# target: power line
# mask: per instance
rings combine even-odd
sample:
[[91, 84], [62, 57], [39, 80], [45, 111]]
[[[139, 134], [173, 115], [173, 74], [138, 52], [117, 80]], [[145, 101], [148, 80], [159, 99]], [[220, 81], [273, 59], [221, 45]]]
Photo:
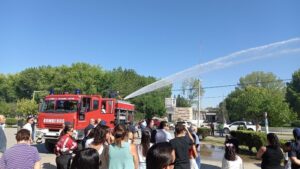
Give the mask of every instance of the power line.
[[[273, 81], [257, 82], [249, 83], [241, 84], [239, 83], [235, 84], [223, 85], [213, 86], [209, 86], [203, 87], [203, 89], [207, 89], [220, 88], [233, 87], [242, 86], [240, 85], [244, 85], [248, 86], [246, 85], [261, 84], [272, 83], [279, 82], [283, 82], [290, 81], [293, 79], [278, 79], [280, 80]], [[171, 91], [181, 91], [184, 89], [174, 89]], [[197, 88], [191, 88], [187, 89], [184, 90], [190, 90], [199, 89]]]

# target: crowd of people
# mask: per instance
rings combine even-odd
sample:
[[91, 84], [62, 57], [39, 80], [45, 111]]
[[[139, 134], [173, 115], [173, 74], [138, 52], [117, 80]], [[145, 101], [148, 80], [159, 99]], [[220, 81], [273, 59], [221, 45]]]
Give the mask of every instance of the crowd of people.
[[[152, 119], [148, 119], [145, 126], [141, 126], [141, 141], [137, 144], [136, 139], [137, 135], [136, 128], [132, 126], [134, 124], [122, 125], [116, 125], [114, 129], [110, 129], [104, 121], [91, 119], [89, 124], [85, 130], [85, 137], [82, 145], [83, 149], [79, 150], [77, 141], [72, 138], [74, 129], [72, 122], [65, 122], [62, 129], [54, 151], [56, 155], [55, 163], [58, 169], [174, 169], [201, 169], [200, 156], [198, 149], [200, 145], [199, 138], [196, 133], [197, 127], [192, 125], [189, 129], [183, 124], [177, 124], [175, 127], [175, 137], [173, 138], [166, 121], [162, 121], [156, 130]], [[27, 122], [22, 129], [17, 132], [16, 137], [17, 144], [6, 150], [6, 137], [4, 131], [5, 117], [0, 114], [0, 152], [3, 154], [0, 160], [0, 169], [7, 169], [20, 168], [25, 169], [29, 168], [37, 169], [41, 169], [41, 158], [36, 147], [32, 146], [32, 128], [30, 128], [33, 121], [32, 117], [28, 117]], [[300, 169], [300, 128], [294, 128], [293, 133], [295, 140], [286, 142], [282, 149], [277, 134], [271, 133], [267, 133], [267, 145], [260, 148], [257, 154], [257, 158], [261, 160], [261, 169], [283, 169], [282, 162], [284, 159], [284, 169]], [[222, 162], [222, 169], [244, 169], [243, 159], [238, 155], [239, 146], [237, 139], [226, 137], [224, 148], [225, 151]]]

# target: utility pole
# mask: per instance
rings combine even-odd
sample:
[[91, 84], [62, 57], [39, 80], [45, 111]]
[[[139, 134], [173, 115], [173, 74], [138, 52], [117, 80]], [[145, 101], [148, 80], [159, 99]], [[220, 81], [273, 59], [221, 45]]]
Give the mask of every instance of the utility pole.
[[201, 93], [201, 89], [200, 78], [198, 78], [198, 114], [197, 123], [197, 127], [200, 127], [200, 121], [201, 109], [200, 111], [201, 108], [200, 103], [201, 95], [200, 91]]
[[268, 134], [269, 132], [268, 120], [267, 116], [267, 112], [264, 112], [265, 124], [266, 133]]

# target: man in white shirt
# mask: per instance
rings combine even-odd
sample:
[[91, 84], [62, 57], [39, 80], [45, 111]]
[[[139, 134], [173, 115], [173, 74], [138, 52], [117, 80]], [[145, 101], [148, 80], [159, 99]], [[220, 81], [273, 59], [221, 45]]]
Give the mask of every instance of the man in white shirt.
[[171, 134], [168, 132], [169, 128], [167, 121], [161, 121], [160, 123], [159, 130], [158, 128], [155, 136], [155, 141], [156, 143], [165, 142], [169, 142], [172, 138]]
[[27, 129], [30, 133], [31, 137], [32, 135], [32, 125], [34, 122], [34, 117], [30, 115], [30, 116], [27, 117], [26, 123], [23, 127], [23, 129]]

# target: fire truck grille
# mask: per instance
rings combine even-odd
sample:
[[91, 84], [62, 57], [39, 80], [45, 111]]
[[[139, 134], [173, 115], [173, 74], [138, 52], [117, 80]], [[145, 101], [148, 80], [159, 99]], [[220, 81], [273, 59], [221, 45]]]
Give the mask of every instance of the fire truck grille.
[[45, 127], [49, 129], [61, 129], [63, 127], [62, 124], [45, 124]]

